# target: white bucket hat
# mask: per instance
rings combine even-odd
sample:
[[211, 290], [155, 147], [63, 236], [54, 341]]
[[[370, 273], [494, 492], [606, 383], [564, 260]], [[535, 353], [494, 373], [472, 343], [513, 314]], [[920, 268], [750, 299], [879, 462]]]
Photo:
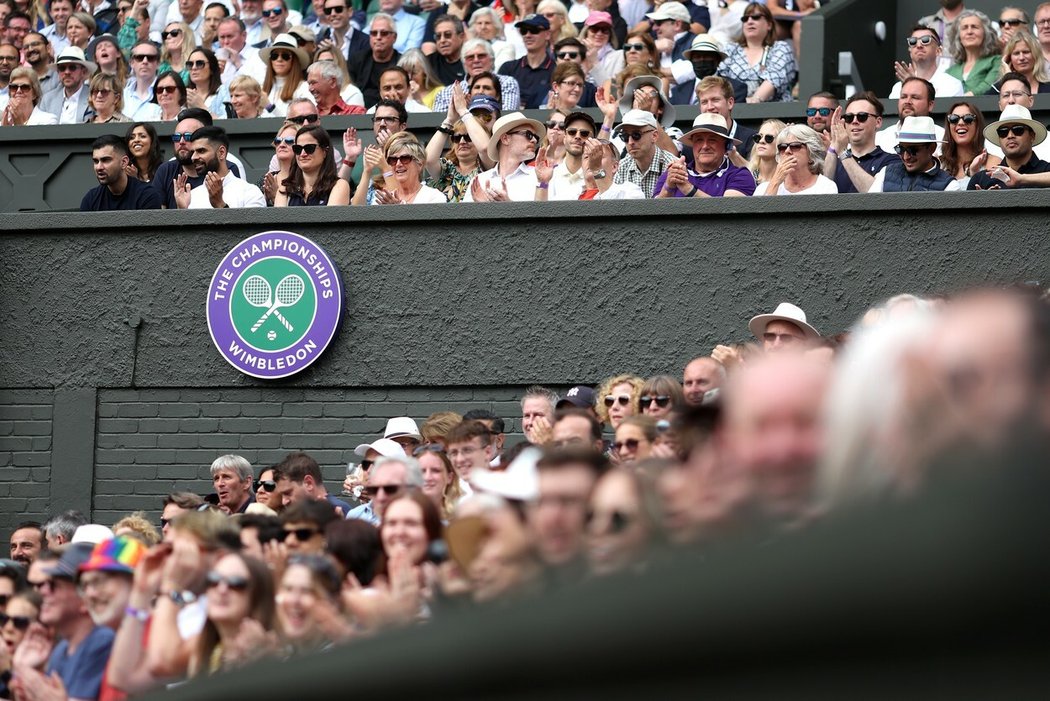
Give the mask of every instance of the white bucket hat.
[[1033, 146], [1039, 145], [1047, 138], [1048, 132], [1047, 127], [1041, 123], [1032, 119], [1030, 111], [1022, 105], [1013, 104], [1005, 107], [1002, 112], [999, 120], [986, 126], [984, 133], [986, 140], [998, 146], [1000, 145], [1000, 138], [997, 133], [998, 127], [1016, 124], [1021, 124], [1027, 126], [1033, 130], [1035, 134]]
[[804, 311], [798, 306], [784, 302], [779, 304], [772, 314], [761, 314], [752, 318], [749, 323], [749, 329], [756, 338], [761, 340], [769, 321], [785, 321], [797, 325], [804, 333], [807, 338], [821, 338], [820, 333], [807, 322], [807, 317]]
[[395, 417], [388, 420], [383, 438], [391, 439], [401, 437], [410, 437], [422, 439], [420, 432], [416, 423], [412, 418], [406, 416], [402, 417]]
[[943, 143], [943, 141], [938, 140], [934, 120], [930, 117], [907, 116], [904, 120], [900, 128], [897, 132], [897, 143]]

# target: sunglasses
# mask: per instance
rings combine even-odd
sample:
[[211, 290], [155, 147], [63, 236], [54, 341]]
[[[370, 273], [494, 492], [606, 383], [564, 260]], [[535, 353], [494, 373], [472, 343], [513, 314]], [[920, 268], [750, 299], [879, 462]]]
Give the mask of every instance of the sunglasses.
[[605, 25], [594, 25], [589, 28], [590, 33], [599, 33], [610, 34], [611, 30], [609, 26]]
[[391, 30], [370, 30], [370, 36], [380, 38], [386, 37], [394, 34], [395, 32]]
[[907, 42], [908, 46], [913, 47], [919, 44], [926, 46], [938, 40], [932, 35], [927, 34], [920, 37], [908, 37]]
[[523, 131], [510, 132], [509, 135], [521, 135], [527, 140], [531, 142], [539, 142], [540, 138], [537, 134], [531, 131], [527, 130], [521, 130]]
[[454, 144], [467, 143], [472, 143], [472, 140], [469, 135], [464, 133], [465, 134], [456, 134], [452, 135], [451, 140]]
[[374, 460], [369, 460], [365, 459], [360, 462], [360, 466], [363, 470], [367, 472], [375, 462]]
[[255, 484], [255, 491], [259, 491], [260, 488], [270, 493], [274, 492], [276, 488], [276, 482], [273, 480], [258, 480]]
[[592, 132], [586, 129], [570, 128], [564, 132], [570, 137], [579, 137], [584, 139], [592, 137]]
[[776, 137], [774, 135], [766, 134], [755, 134], [752, 138], [755, 144], [761, 143], [772, 144], [775, 140]]
[[313, 143], [315, 144], [296, 144], [292, 146], [293, 153], [297, 156], [302, 154], [313, 155], [319, 147], [319, 144]]
[[377, 486], [366, 486], [363, 491], [370, 497], [374, 497], [381, 491], [387, 496], [395, 496], [405, 487], [402, 485], [379, 485]]
[[332, 6], [330, 7], [324, 7], [323, 11], [325, 15], [339, 14], [343, 14], [347, 8], [344, 6]]
[[906, 154], [913, 157], [917, 156], [918, 153], [923, 150], [923, 145], [912, 145], [902, 146], [898, 144], [894, 148], [895, 153], [898, 155], [902, 155]]
[[206, 584], [209, 589], [218, 587], [220, 584], [224, 584], [229, 590], [237, 592], [243, 592], [247, 590], [250, 584], [250, 580], [246, 577], [236, 575], [225, 577], [215, 572], [209, 572], [206, 576]]
[[153, 62], [159, 60], [159, 55], [149, 54], [133, 54], [132, 57], [133, 62], [142, 62], [140, 61]]
[[852, 124], [855, 120], [861, 124], [866, 123], [869, 117], [875, 116], [870, 113], [864, 112], [859, 112], [857, 113], [846, 113], [842, 115], [843, 121], [847, 124]]
[[291, 61], [293, 54], [289, 52], [279, 51], [275, 51], [271, 53], [270, 58], [271, 61], [279, 60], [282, 61]]
[[435, 39], [441, 40], [442, 39], [451, 39], [455, 37], [456, 33], [452, 31], [448, 31], [446, 32], [435, 32]]
[[791, 143], [779, 144], [777, 147], [778, 152], [782, 153], [789, 150], [793, 152], [802, 150], [802, 149], [806, 148], [806, 144], [799, 142], [789, 142]]
[[604, 402], [605, 406], [611, 408], [615, 403], [619, 403], [621, 406], [625, 407], [630, 404], [631, 398], [629, 395], [619, 395], [617, 396], [609, 395], [604, 396]]
[[406, 166], [414, 160], [413, 156], [406, 154], [402, 154], [402, 155], [387, 157], [386, 161], [388, 165], [393, 166], [399, 164], [403, 166]]
[[209, 65], [206, 60], [196, 60], [194, 61], [187, 61], [186, 66], [191, 69], [201, 69]]
[[639, 404], [642, 409], [646, 408], [655, 401], [656, 405], [661, 408], [667, 407], [671, 401], [671, 397], [667, 395], [660, 395], [654, 396], [644, 395], [639, 398]]
[[606, 529], [613, 534], [618, 534], [624, 532], [631, 524], [633, 517], [618, 510], [600, 514], [598, 512], [588, 511], [585, 516], [587, 526], [590, 526], [598, 520], [599, 515], [603, 516], [603, 519]]
[[463, 56], [463, 60], [469, 62], [478, 61], [482, 61], [490, 56], [486, 53], [479, 53], [475, 54]]
[[765, 15], [761, 13], [753, 13], [755, 14], [743, 15], [741, 18], [742, 23], [750, 21], [756, 22], [767, 19]]
[[646, 45], [642, 43], [631, 43], [629, 44], [624, 44], [623, 47], [624, 51], [632, 51], [641, 52], [646, 50]]
[[176, 132], [171, 135], [171, 140], [173, 143], [177, 143], [181, 141], [190, 142], [192, 136], [192, 132]]
[[296, 124], [301, 125], [305, 123], [311, 123], [319, 121], [319, 114], [308, 114], [295, 117], [288, 118], [288, 121], [291, 121]]
[[1011, 134], [1018, 137], [1023, 136], [1026, 132], [1030, 131], [1029, 127], [1022, 125], [1013, 125], [1011, 126], [1003, 126], [996, 129], [996, 133], [1000, 138], [1004, 138]]
[[806, 117], [813, 117], [818, 114], [825, 117], [829, 116], [832, 112], [831, 108], [825, 107], [819, 108], [806, 108]]
[[164, 86], [157, 86], [154, 91], [158, 94], [167, 94], [176, 92], [178, 90], [177, 86], [171, 85]]
[[0, 627], [5, 627], [9, 621], [17, 629], [23, 631], [27, 630], [33, 619], [25, 616], [10, 616], [0, 612]]
[[518, 31], [522, 35], [535, 35], [547, 30], [536, 27], [525, 26], [527, 27], [523, 27]]
[[295, 143], [295, 137], [277, 137], [273, 139], [273, 145], [278, 146], [282, 144], [286, 145], [291, 146]]
[[626, 142], [641, 140], [643, 136], [655, 130], [650, 129], [650, 130], [631, 132], [621, 132], [621, 135]]
[[58, 73], [75, 71], [83, 67], [79, 63], [65, 62], [56, 66]]
[[112, 94], [114, 92], [110, 89], [101, 88], [97, 88], [89, 92], [93, 96], [98, 96], [105, 97]]
[[13, 93], [20, 92], [31, 92], [32, 88], [31, 84], [20, 84], [9, 83], [9, 92]]
[[556, 54], [556, 58], [563, 60], [576, 60], [580, 58], [580, 53], [576, 51], [564, 51]]
[[308, 528], [286, 529], [281, 530], [283, 535], [281, 539], [283, 541], [290, 535], [294, 535], [299, 542], [304, 542], [310, 540], [312, 537], [320, 532], [317, 528]]
[[270, 10], [265, 10], [261, 12], [262, 17], [267, 18], [273, 16], [280, 16], [283, 12], [282, 8], [275, 8]]
[[563, 129], [565, 124], [562, 120], [561, 122], [551, 120], [544, 123], [547, 129]]
[[1015, 27], [1028, 23], [1022, 19], [1000, 19], [999, 22], [1000, 26]]
[[161, 34], [162, 40], [166, 40], [170, 37], [177, 37], [181, 35], [181, 29], [174, 29], [169, 31], [162, 31]]
[[960, 121], [966, 124], [973, 124], [976, 120], [976, 116], [972, 114], [961, 115], [953, 114], [947, 117], [948, 122], [952, 124], [958, 124]]
[[637, 450], [640, 444], [640, 440], [631, 438], [624, 441], [617, 441], [613, 443], [613, 447], [616, 452], [621, 452], [623, 448], [633, 451]]

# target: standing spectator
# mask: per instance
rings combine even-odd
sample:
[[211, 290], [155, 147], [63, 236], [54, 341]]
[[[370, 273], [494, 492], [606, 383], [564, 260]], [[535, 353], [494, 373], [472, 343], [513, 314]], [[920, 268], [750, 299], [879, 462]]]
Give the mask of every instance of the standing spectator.
[[[39, 105], [42, 99], [42, 92], [36, 74], [31, 68], [21, 67], [14, 69], [11, 74], [11, 79], [8, 85], [9, 95], [8, 104], [3, 109], [1, 125], [6, 126], [58, 124], [58, 119], [54, 114], [44, 111]], [[63, 90], [54, 90], [51, 94], [63, 95]]]
[[520, 88], [522, 107], [530, 109], [539, 108], [548, 92], [555, 63], [555, 58], [550, 50], [550, 25], [547, 19], [541, 15], [531, 14], [525, 17], [514, 26], [520, 31], [527, 53], [522, 58], [504, 63], [499, 69], [499, 74], [515, 78]]
[[538, 121], [527, 118], [519, 112], [502, 115], [495, 123], [488, 147], [488, 156], [496, 164], [494, 168], [479, 175], [475, 178], [463, 201], [533, 201], [538, 184], [534, 168], [526, 164], [536, 156], [538, 143], [546, 133], [545, 127]]
[[870, 90], [852, 95], [847, 101], [844, 113], [833, 115], [830, 145], [826, 156], [824, 175], [834, 179], [840, 193], [867, 192], [875, 174], [883, 168], [897, 160], [894, 154], [886, 151], [876, 144], [876, 134], [882, 124], [883, 104]]
[[941, 169], [934, 155], [937, 148], [935, 126], [932, 117], [906, 117], [898, 136], [898, 146], [896, 150], [901, 159], [897, 162], [887, 165], [875, 175], [874, 182], [867, 192], [899, 192], [959, 190], [959, 184], [952, 175]]
[[763, 122], [754, 138], [754, 144], [749, 162], [749, 169], [753, 176], [757, 185], [768, 181], [772, 176], [776, 168], [776, 150], [775, 141], [777, 136], [786, 125], [782, 121], [775, 119], [770, 119]]
[[983, 95], [988, 91], [998, 75], [1001, 59], [1001, 52], [991, 20], [988, 16], [977, 10], [966, 9], [957, 18], [957, 30], [954, 34], [952, 42], [948, 46], [948, 52], [953, 62], [947, 71], [949, 75], [963, 82], [966, 95]]
[[688, 170], [683, 156], [671, 163], [667, 170], [657, 181], [655, 188], [658, 197], [685, 197], [689, 198], [730, 197], [750, 196], [754, 193], [756, 185], [755, 179], [747, 168], [733, 165], [727, 154], [732, 144], [740, 144], [737, 140], [730, 137], [724, 120], [719, 114], [701, 113], [694, 120], [692, 129], [680, 138], [681, 143], [692, 149], [694, 170]]
[[[366, 107], [374, 106], [380, 98], [379, 87], [380, 75], [389, 68], [395, 67], [401, 55], [393, 46], [397, 35], [394, 20], [389, 14], [379, 13], [373, 17], [369, 31], [370, 48], [366, 51], [361, 51], [348, 57], [348, 68], [353, 81], [363, 92]], [[329, 0], [329, 2], [343, 2], [346, 0]]]
[[965, 91], [962, 82], [946, 72], [941, 64], [942, 46], [936, 32], [927, 26], [917, 25], [911, 31], [907, 41], [911, 63], [895, 62], [895, 69], [898, 81], [891, 90], [889, 97], [893, 99], [898, 98], [905, 83], [909, 80], [916, 77], [927, 81], [934, 86], [934, 95], [942, 97], [960, 97]]
[[57, 116], [59, 124], [78, 124], [84, 122], [89, 108], [89, 91], [86, 79], [98, 69], [95, 64], [85, 59], [83, 50], [76, 47], [70, 47], [62, 52], [56, 61], [56, 68], [62, 88], [53, 90], [40, 99], [41, 110]]
[[658, 123], [652, 113], [644, 110], [633, 109], [626, 113], [619, 127], [621, 137], [626, 144], [628, 156], [621, 160], [614, 178], [615, 183], [630, 182], [640, 187], [646, 198], [652, 198], [657, 194], [656, 187], [662, 175], [677, 157], [673, 154], [657, 146]]
[[276, 37], [270, 46], [260, 50], [259, 57], [267, 66], [266, 75], [262, 89], [267, 93], [269, 104], [267, 111], [273, 116], [283, 117], [287, 115], [289, 103], [297, 98], [308, 98], [310, 94], [305, 77], [305, 69], [311, 62], [309, 54], [298, 46], [296, 39], [291, 34], [283, 34]]
[[775, 40], [775, 27], [770, 10], [764, 5], [752, 1], [745, 9], [743, 15], [743, 33], [738, 41], [728, 46], [726, 59], [719, 68], [718, 75], [744, 82], [748, 87], [747, 103], [775, 101], [788, 101], [792, 99], [791, 90], [798, 73], [795, 55], [789, 43]]
[[1044, 142], [1047, 137], [1047, 127], [1040, 122], [1032, 119], [1028, 109], [1020, 105], [1008, 105], [1003, 111], [999, 120], [988, 125], [984, 132], [986, 139], [1003, 150], [1004, 162], [990, 171], [983, 171], [973, 175], [967, 189], [971, 190], [1008, 189], [1050, 186], [1050, 163], [1039, 159], [1033, 151], [1034, 147]]
[[113, 135], [104, 135], [97, 138], [92, 145], [92, 160], [99, 185], [84, 195], [80, 207], [80, 211], [101, 211], [155, 209], [161, 209], [161, 201], [155, 190], [147, 183], [128, 175], [127, 169], [130, 164], [130, 157], [126, 143], [120, 137]]
[[777, 136], [778, 166], [770, 181], [759, 186], [753, 194], [760, 195], [837, 194], [838, 190], [834, 182], [826, 177], [822, 173], [826, 151], [821, 136], [805, 125], [789, 125]]

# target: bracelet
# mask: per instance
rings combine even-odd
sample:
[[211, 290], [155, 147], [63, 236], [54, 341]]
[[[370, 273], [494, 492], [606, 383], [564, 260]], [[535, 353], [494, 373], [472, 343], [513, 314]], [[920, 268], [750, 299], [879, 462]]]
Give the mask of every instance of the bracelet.
[[125, 615], [138, 621], [144, 623], [150, 618], [151, 614], [149, 610], [139, 609], [130, 605], [125, 608]]
[[689, 198], [693, 198], [696, 194], [698, 190], [697, 186], [693, 185], [692, 190], [689, 194], [685, 195], [685, 196]]
[[540, 189], [547, 190], [549, 187], [549, 182], [538, 182], [537, 187]]
[[832, 146], [827, 149], [828, 154], [832, 154], [837, 156], [838, 154], [837, 150]]
[[603, 124], [600, 129], [600, 131], [607, 132], [611, 132], [611, 128], [607, 125]]
[[351, 168], [355, 167], [356, 163], [357, 162], [353, 162], [348, 159], [344, 158], [341, 162], [342, 164]]
[[437, 128], [437, 132], [438, 131], [449, 136], [453, 135], [454, 133], [453, 129], [446, 127], [443, 125]]

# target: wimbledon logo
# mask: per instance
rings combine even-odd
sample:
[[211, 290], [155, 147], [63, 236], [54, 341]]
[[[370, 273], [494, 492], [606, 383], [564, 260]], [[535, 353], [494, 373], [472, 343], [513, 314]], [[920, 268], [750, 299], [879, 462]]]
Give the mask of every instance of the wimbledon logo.
[[218, 350], [228, 362], [241, 372], [256, 378], [273, 379], [286, 377], [304, 370], [324, 352], [338, 331], [343, 311], [343, 295], [340, 274], [327, 254], [311, 240], [292, 232], [273, 231], [258, 234], [241, 242], [228, 253], [216, 269], [210, 284], [206, 309], [209, 331]]

